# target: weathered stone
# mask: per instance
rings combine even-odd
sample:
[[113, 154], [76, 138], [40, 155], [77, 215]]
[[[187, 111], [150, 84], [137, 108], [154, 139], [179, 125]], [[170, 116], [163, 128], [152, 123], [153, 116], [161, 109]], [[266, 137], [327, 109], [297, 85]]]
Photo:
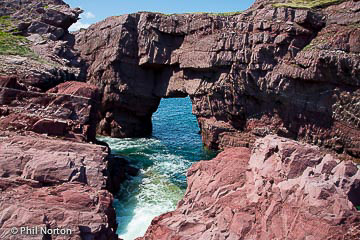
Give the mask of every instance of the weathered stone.
[[45, 185], [52, 185], [71, 181], [80, 182], [100, 189], [105, 186], [105, 180], [103, 174], [106, 170], [106, 166], [107, 148], [102, 146], [74, 142], [46, 137], [39, 135], [29, 133], [25, 136], [19, 136], [12, 134], [1, 136], [0, 143], [1, 154], [0, 159], [1, 164], [0, 173], [0, 177], [16, 177], [21, 176], [26, 179], [36, 180]]
[[[115, 213], [112, 207], [112, 197], [106, 190], [102, 190], [83, 185], [72, 183], [65, 183], [57, 186], [41, 187], [36, 186], [36, 183], [19, 179], [0, 178], [0, 187], [1, 191], [0, 200], [0, 210], [1, 214], [0, 223], [0, 238], [12, 240], [24, 239], [24, 235], [15, 235], [11, 234], [10, 230], [15, 227], [19, 229], [19, 233], [21, 227], [38, 228], [38, 233], [40, 233], [40, 228], [45, 228], [71, 230], [70, 234], [62, 235], [51, 235], [51, 239], [108, 239], [117, 239], [113, 231], [116, 229], [115, 217]], [[34, 234], [25, 238], [38, 239], [45, 239], [47, 236], [43, 234]]]
[[321, 154], [319, 148], [283, 138], [270, 135], [256, 141], [251, 151], [246, 148], [229, 148], [218, 155], [215, 159], [194, 164], [187, 172], [188, 187], [184, 197], [179, 203], [175, 211], [161, 215], [153, 220], [144, 237], [139, 239], [153, 240], [170, 239], [283, 239], [287, 238], [296, 239], [356, 239], [360, 237], [360, 212], [354, 207], [360, 204], [360, 170], [351, 162], [339, 160], [330, 155]]
[[[102, 95], [102, 119], [98, 128], [99, 133], [116, 137], [146, 136], [151, 132], [151, 116], [158, 106], [160, 97], [184, 97], [189, 95], [193, 104], [193, 113], [197, 116], [205, 145], [214, 148], [225, 148], [227, 142], [233, 146], [246, 145], [250, 146], [256, 138], [270, 134], [274, 134], [304, 141], [359, 157], [360, 130], [359, 105], [352, 104], [359, 101], [360, 75], [358, 48], [359, 44], [357, 27], [360, 16], [359, 1], [346, 1], [338, 5], [319, 10], [282, 8], [274, 8], [271, 2], [258, 0], [248, 11], [230, 16], [219, 16], [207, 14], [180, 14], [166, 15], [155, 13], [139, 13], [109, 18], [77, 33], [75, 46], [85, 63], [82, 71], [87, 72], [87, 80], [100, 88]], [[341, 23], [336, 21], [346, 16]], [[112, 118], [105, 117], [111, 113]]]
[[16, 92], [11, 89], [23, 90], [27, 90], [26, 89], [17, 83], [17, 79], [16, 76], [0, 76], [0, 104], [7, 104], [12, 102], [16, 97]]
[[[25, 0], [20, 1], [16, 0], [5, 0], [0, 2], [0, 7], [3, 11], [0, 15], [8, 17], [6, 26], [0, 26], [0, 30], [23, 35], [27, 37], [30, 41], [26, 42], [17, 43], [30, 50], [24, 56], [26, 64], [20, 64], [14, 67], [13, 61], [8, 61], [9, 56], [1, 56], [0, 75], [9, 75], [13, 74], [17, 75], [19, 82], [25, 84], [27, 88], [32, 88], [37, 91], [40, 89], [45, 91], [64, 81], [73, 80], [77, 80], [81, 75], [79, 67], [81, 62], [72, 48], [73, 41], [73, 37], [68, 31], [69, 26], [76, 22], [82, 10], [78, 9], [72, 9], [62, 1], [52, 0], [41, 0], [37, 1]], [[20, 56], [25, 54], [19, 52]], [[62, 44], [57, 43], [62, 42]]]
[[26, 89], [18, 84], [15, 77], [10, 77], [12, 82], [7, 81], [6, 78], [0, 78], [3, 83], [7, 82], [7, 87], [0, 90], [3, 101], [7, 104], [7, 112], [0, 120], [0, 129], [5, 130], [28, 131], [33, 131], [38, 133], [69, 138], [75, 138], [82, 141], [90, 141], [95, 142], [98, 106], [100, 101], [98, 90], [96, 87], [86, 83], [76, 82], [67, 82], [59, 85], [45, 93], [41, 93], [30, 91], [25, 91]]
[[[73, 38], [67, 29], [71, 24], [76, 22], [82, 10], [72, 9], [61, 0], [49, 0], [29, 1], [5, 0], [0, 3], [0, 16], [6, 15], [11, 29], [4, 29], [0, 25], [1, 31], [13, 30], [14, 34], [25, 34], [28, 40], [21, 43], [23, 47], [33, 50], [25, 56], [1, 55], [0, 60], [0, 207], [0, 239], [82, 239], [117, 239], [115, 213], [112, 204], [113, 197], [109, 191], [118, 188], [121, 178], [110, 171], [108, 159], [109, 151], [108, 147], [87, 143], [97, 142], [95, 137], [96, 131], [98, 104], [100, 100], [98, 88], [86, 83], [65, 81], [76, 80], [81, 74], [78, 68], [81, 62], [72, 48]], [[73, 232], [69, 235], [45, 235], [41, 233], [30, 235], [12, 235], [10, 229], [14, 227], [42, 228], [68, 228]], [[112, 189], [108, 188], [109, 178], [116, 184]], [[118, 169], [125, 171], [127, 166], [119, 164]]]

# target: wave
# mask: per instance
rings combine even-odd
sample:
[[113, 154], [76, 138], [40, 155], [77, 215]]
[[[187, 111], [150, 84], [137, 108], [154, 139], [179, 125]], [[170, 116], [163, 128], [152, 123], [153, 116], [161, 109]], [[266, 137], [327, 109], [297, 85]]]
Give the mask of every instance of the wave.
[[128, 160], [129, 164], [140, 169], [140, 174], [135, 177], [131, 177], [123, 183], [118, 194], [115, 196], [114, 206], [117, 214], [118, 230], [119, 237], [128, 240], [132, 240], [139, 236], [143, 236], [147, 228], [150, 224], [153, 218], [163, 213], [174, 210], [178, 201], [183, 197], [186, 187], [186, 171], [193, 163], [202, 159], [211, 159], [215, 154], [204, 150], [202, 146], [201, 137], [198, 133], [199, 130], [196, 119], [191, 113], [191, 103], [189, 98], [183, 99], [163, 99], [158, 110], [153, 117], [153, 126], [154, 132], [152, 138], [134, 138], [118, 139], [107, 137], [98, 137], [98, 139], [107, 142], [111, 149], [112, 153], [120, 155]]

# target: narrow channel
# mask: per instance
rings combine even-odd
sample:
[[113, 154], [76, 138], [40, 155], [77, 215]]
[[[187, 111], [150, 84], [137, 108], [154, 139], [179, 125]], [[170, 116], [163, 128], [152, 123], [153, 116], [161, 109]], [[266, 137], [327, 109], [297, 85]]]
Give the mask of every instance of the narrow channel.
[[210, 159], [214, 157], [215, 153], [204, 149], [202, 143], [196, 118], [192, 113], [192, 108], [190, 98], [162, 99], [159, 107], [157, 111], [153, 116], [153, 134], [151, 138], [138, 138], [118, 139], [106, 137], [99, 138], [101, 140], [106, 141], [112, 149], [112, 153], [117, 154], [127, 159], [131, 165], [141, 169], [140, 174], [127, 180], [122, 186], [115, 199], [114, 206], [116, 210], [118, 226], [118, 231], [119, 237], [125, 240], [131, 240], [144, 235], [153, 218], [163, 213], [174, 210], [178, 201], [182, 198], [186, 189], [186, 171], [195, 161]]

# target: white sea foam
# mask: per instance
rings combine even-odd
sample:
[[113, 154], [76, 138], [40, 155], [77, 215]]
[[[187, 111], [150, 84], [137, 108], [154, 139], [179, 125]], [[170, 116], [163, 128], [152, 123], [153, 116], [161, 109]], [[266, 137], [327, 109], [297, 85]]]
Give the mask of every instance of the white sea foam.
[[106, 137], [97, 138], [108, 143], [113, 153], [118, 154], [128, 160], [131, 165], [141, 169], [140, 174], [127, 180], [123, 183], [119, 192], [114, 202], [114, 206], [117, 214], [118, 230], [119, 237], [127, 240], [131, 240], [144, 235], [153, 218], [166, 212], [174, 210], [178, 201], [182, 198], [186, 187], [186, 182], [185, 173], [194, 161], [208, 158], [207, 154], [203, 151], [200, 137], [197, 133], [199, 130], [196, 124], [196, 119], [191, 113], [191, 106], [190, 99], [169, 99], [163, 100], [157, 112], [153, 117], [154, 137], [150, 138], [124, 139], [117, 139]]
[[174, 210], [177, 202], [183, 195], [184, 190], [171, 183], [166, 175], [160, 174], [156, 171], [156, 167], [147, 170], [139, 176], [134, 178], [126, 184], [122, 190], [124, 190], [115, 204], [117, 210], [117, 219], [119, 226], [118, 232], [120, 237], [126, 240], [131, 240], [143, 235], [150, 224], [153, 218], [165, 212]]

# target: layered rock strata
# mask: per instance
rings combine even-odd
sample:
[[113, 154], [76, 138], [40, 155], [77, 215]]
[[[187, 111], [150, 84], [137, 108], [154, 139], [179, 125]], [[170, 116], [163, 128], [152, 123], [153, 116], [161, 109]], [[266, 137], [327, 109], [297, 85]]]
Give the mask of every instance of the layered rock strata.
[[[73, 37], [67, 30], [70, 25], [78, 20], [81, 9], [71, 9], [62, 0], [24, 1], [5, 0], [0, 3], [0, 35], [15, 40], [1, 49], [0, 63], [0, 239], [117, 239], [115, 213], [112, 205], [113, 197], [110, 191], [116, 191], [125, 171], [124, 162], [110, 156], [108, 146], [91, 144], [96, 142], [96, 128], [101, 94], [96, 86], [82, 82], [70, 81], [79, 79], [81, 72], [79, 67], [81, 63], [72, 48]], [[68, 234], [42, 234], [41, 228], [66, 230]], [[21, 234], [21, 226], [38, 231], [29, 231]], [[110, 172], [109, 165], [119, 169], [117, 173]], [[6, 54], [6, 47], [13, 50], [12, 54]], [[10, 232], [15, 228], [19, 229], [17, 235]]]
[[251, 146], [257, 137], [274, 134], [304, 141], [359, 157], [359, 139], [360, 133], [359, 104], [360, 69], [359, 65], [360, 21], [360, 1], [345, 1], [340, 4], [321, 9], [297, 9], [272, 6], [277, 1], [257, 1], [250, 9], [240, 14], [225, 16], [213, 14], [178, 14], [168, 15], [153, 13], [141, 13], [111, 17], [77, 33], [75, 47], [85, 62], [88, 81], [102, 89], [102, 119], [97, 132], [115, 137], [145, 136], [151, 132], [151, 115], [156, 110], [161, 98], [190, 96], [193, 104], [193, 113], [197, 116], [205, 145], [214, 148], [223, 148], [227, 146]]
[[[46, 238], [57, 239], [117, 239], [115, 234], [116, 228], [115, 214], [112, 204], [113, 197], [106, 189], [106, 180], [104, 176], [106, 169], [107, 148], [100, 146], [51, 138], [36, 134], [27, 133], [22, 136], [1, 133], [0, 140], [0, 192], [0, 239], [42, 239]], [[26, 235], [20, 233], [20, 227], [58, 229], [70, 229], [72, 234], [47, 236], [39, 232]], [[13, 235], [10, 230], [15, 227], [19, 230], [19, 235]]]
[[67, 82], [59, 85], [54, 88], [47, 91], [46, 93], [31, 91], [18, 84], [16, 76], [0, 77], [0, 109], [1, 113], [0, 126], [0, 130], [14, 130], [18, 132], [27, 131], [31, 131], [42, 134], [67, 138], [74, 138], [80, 141], [88, 141], [96, 142], [95, 135], [99, 97], [98, 89], [94, 86], [85, 83], [77, 82]]
[[[19, 230], [21, 227], [38, 228], [44, 227], [52, 229], [71, 229], [71, 235], [52, 235], [50, 239], [117, 239], [115, 213], [112, 204], [113, 197], [109, 191], [114, 189], [113, 183], [119, 176], [110, 173], [108, 169], [109, 149], [105, 146], [86, 143], [90, 141], [95, 142], [96, 118], [96, 111], [99, 100], [98, 89], [94, 86], [85, 83], [75, 82], [67, 82], [59, 85], [45, 93], [28, 90], [17, 82], [15, 77], [1, 77], [0, 82], [0, 127], [1, 131], [0, 136], [0, 239], [23, 239], [24, 235], [14, 235], [9, 231], [15, 227]], [[32, 239], [41, 239], [49, 237], [39, 233], [31, 235]], [[119, 165], [112, 160], [111, 165]]]
[[77, 80], [83, 75], [80, 69], [81, 61], [72, 47], [74, 40], [73, 35], [69, 33], [68, 28], [79, 19], [79, 15], [83, 11], [80, 9], [72, 9], [61, 0], [42, 0], [38, 1], [26, 0], [4, 0], [0, 2], [0, 31], [4, 34], [11, 34], [15, 36], [22, 36], [21, 41], [15, 38], [11, 43], [1, 43], [4, 44], [12, 44], [17, 50], [9, 55], [0, 55], [0, 76], [16, 75], [20, 83], [25, 85], [30, 89], [34, 91], [45, 91], [65, 81], [73, 80]]
[[99, 133], [116, 137], [144, 136], [151, 133], [151, 116], [158, 106], [161, 98], [190, 96], [201, 130], [204, 143], [211, 148], [224, 148], [229, 146], [252, 147], [252, 152], [245, 148], [228, 149], [212, 161], [196, 164], [188, 172], [189, 187], [177, 210], [163, 215], [155, 219], [144, 238], [149, 239], [327, 239], [359, 239], [359, 215], [354, 206], [359, 206], [359, 169], [353, 164], [321, 153], [318, 148], [274, 136], [256, 140], [269, 134], [274, 134], [307, 142], [360, 158], [359, 91], [360, 80], [359, 47], [360, 1], [343, 1], [339, 4], [319, 9], [297, 9], [273, 6], [277, 1], [258, 0], [248, 11], [228, 16], [205, 14], [166, 15], [154, 13], [139, 13], [109, 18], [73, 35], [68, 32], [68, 27], [77, 20], [81, 10], [71, 9], [62, 0], [5, 0], [0, 3], [1, 33], [24, 36], [18, 50], [30, 49], [26, 55], [0, 55], [0, 239], [24, 239], [9, 232], [12, 227], [71, 228], [72, 235], [52, 236], [30, 236], [35, 239], [116, 239], [116, 226], [111, 193], [116, 191], [127, 170], [136, 173], [135, 169], [125, 168], [125, 160], [108, 156], [108, 147], [88, 144], [95, 141], [96, 124]]
[[217, 239], [360, 239], [360, 214], [355, 207], [360, 205], [360, 171], [353, 162], [339, 160], [329, 155], [321, 154], [319, 148], [276, 136], [270, 135], [262, 139], [256, 141], [251, 151], [247, 148], [230, 148], [219, 154], [215, 159], [194, 164], [187, 172], [188, 186], [184, 198], [179, 202], [176, 210], [155, 218], [144, 237], [139, 239], [153, 240], [170, 239]]

